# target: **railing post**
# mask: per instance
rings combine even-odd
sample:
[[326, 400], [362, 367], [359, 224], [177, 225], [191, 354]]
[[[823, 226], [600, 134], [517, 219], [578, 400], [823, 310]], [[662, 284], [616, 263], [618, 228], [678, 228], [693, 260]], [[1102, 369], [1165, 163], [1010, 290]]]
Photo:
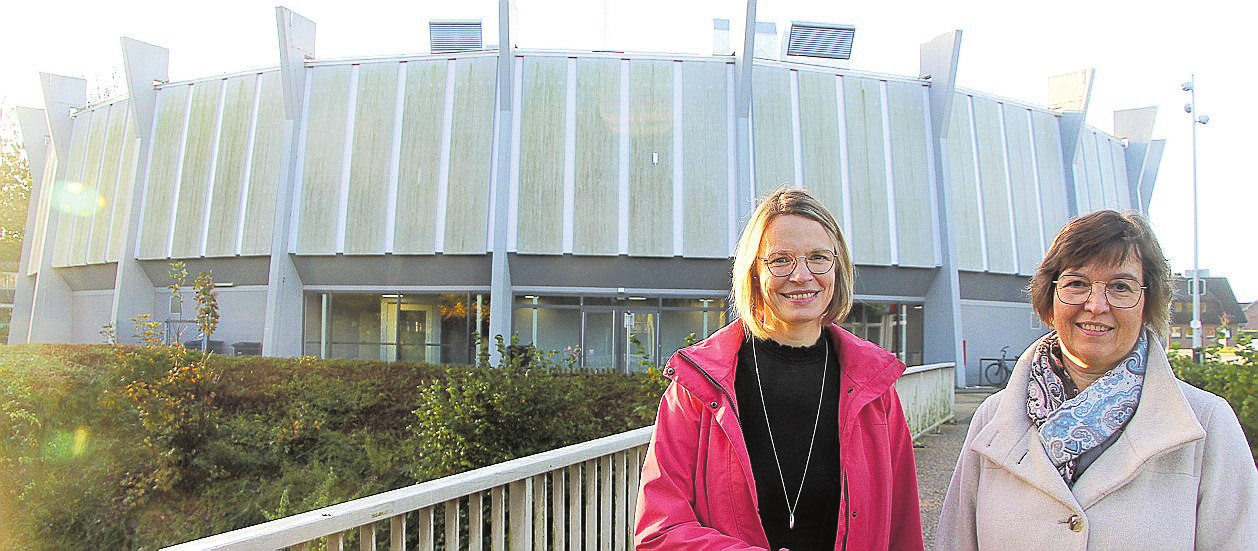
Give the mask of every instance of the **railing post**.
[[515, 551], [532, 551], [532, 505], [533, 481], [530, 477], [509, 484], [508, 490], [510, 503], [509, 518], [510, 528], [510, 550]]

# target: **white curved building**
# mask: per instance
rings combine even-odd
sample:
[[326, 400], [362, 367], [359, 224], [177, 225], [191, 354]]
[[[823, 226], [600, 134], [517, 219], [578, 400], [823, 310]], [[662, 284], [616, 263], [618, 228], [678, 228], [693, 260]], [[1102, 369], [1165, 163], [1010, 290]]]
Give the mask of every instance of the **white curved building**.
[[270, 354], [472, 362], [481, 335], [509, 335], [571, 356], [578, 366], [633, 370], [665, 359], [691, 332], [700, 337], [725, 324], [731, 252], [754, 198], [784, 183], [809, 189], [832, 209], [847, 234], [857, 266], [857, 308], [845, 325], [914, 364], [957, 361], [959, 384], [979, 384], [978, 361], [1007, 345], [1018, 351], [1042, 331], [1022, 291], [1053, 235], [1072, 216], [1102, 208], [1146, 210], [1164, 142], [1151, 140], [1153, 108], [1117, 112], [1112, 134], [1083, 124], [1091, 71], [1054, 78], [1053, 110], [955, 87], [961, 33], [949, 33], [923, 45], [920, 77], [853, 72], [806, 57], [687, 56], [508, 49], [348, 60], [314, 59], [314, 23], [279, 7], [280, 67], [167, 83], [167, 50], [124, 38], [128, 98], [86, 106], [84, 81], [42, 74], [47, 109], [19, 112], [36, 183], [10, 342], [100, 342], [99, 328], [110, 323], [126, 338], [134, 315], [146, 313], [176, 329], [192, 313], [171, 312], [168, 262], [183, 259], [192, 273], [212, 269], [219, 291], [221, 349]]

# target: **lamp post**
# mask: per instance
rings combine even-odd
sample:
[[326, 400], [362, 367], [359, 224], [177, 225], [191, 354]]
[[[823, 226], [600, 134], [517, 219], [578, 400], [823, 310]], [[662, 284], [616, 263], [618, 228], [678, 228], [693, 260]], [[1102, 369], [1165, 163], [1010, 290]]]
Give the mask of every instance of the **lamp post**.
[[1190, 102], [1185, 104], [1184, 109], [1190, 116], [1192, 127], [1192, 186], [1193, 208], [1193, 274], [1191, 290], [1193, 318], [1191, 323], [1193, 356], [1195, 361], [1200, 361], [1202, 346], [1200, 308], [1199, 244], [1197, 166], [1197, 124], [1205, 125], [1210, 121], [1208, 116], [1194, 114], [1195, 108], [1195, 74], [1190, 76], [1190, 80], [1181, 84], [1181, 89], [1190, 93]]

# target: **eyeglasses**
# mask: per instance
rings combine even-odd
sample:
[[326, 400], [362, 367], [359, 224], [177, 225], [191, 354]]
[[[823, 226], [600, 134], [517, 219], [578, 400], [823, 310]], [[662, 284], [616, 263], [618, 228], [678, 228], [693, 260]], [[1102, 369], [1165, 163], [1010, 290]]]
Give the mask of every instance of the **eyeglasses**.
[[1136, 280], [1125, 278], [1119, 278], [1108, 281], [1091, 281], [1086, 278], [1078, 276], [1065, 276], [1053, 281], [1058, 299], [1062, 302], [1069, 305], [1081, 305], [1088, 301], [1096, 284], [1103, 284], [1105, 296], [1110, 306], [1125, 309], [1135, 307], [1138, 303], [1146, 286], [1141, 286]]
[[800, 256], [783, 253], [774, 254], [760, 259], [772, 275], [778, 277], [787, 277], [794, 273], [797, 266], [797, 259], [803, 259], [809, 272], [815, 275], [821, 275], [829, 272], [834, 266], [835, 257], [833, 252], [826, 250], [819, 250]]

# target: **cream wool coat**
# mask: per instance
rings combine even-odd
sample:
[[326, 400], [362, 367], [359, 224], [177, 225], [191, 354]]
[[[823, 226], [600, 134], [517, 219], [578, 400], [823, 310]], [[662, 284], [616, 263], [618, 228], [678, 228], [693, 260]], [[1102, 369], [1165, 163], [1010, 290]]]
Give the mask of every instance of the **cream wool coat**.
[[936, 540], [936, 550], [965, 550], [1048, 549], [1055, 550], [1165, 549], [1258, 550], [1258, 471], [1236, 416], [1225, 400], [1175, 379], [1161, 344], [1150, 338], [1148, 368], [1138, 410], [1115, 442], [1081, 475], [1071, 491], [1053, 467], [1025, 411], [1030, 358], [1038, 342], [1020, 357], [1006, 389], [988, 398], [975, 413], [943, 505]]

